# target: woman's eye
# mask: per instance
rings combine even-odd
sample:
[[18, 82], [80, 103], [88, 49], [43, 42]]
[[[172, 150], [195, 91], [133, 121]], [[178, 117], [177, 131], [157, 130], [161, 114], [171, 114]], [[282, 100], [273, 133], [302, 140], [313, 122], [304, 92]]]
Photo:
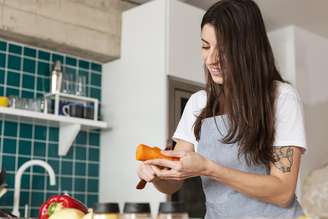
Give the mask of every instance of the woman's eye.
[[209, 49], [211, 47], [207, 46], [202, 46], [202, 49]]

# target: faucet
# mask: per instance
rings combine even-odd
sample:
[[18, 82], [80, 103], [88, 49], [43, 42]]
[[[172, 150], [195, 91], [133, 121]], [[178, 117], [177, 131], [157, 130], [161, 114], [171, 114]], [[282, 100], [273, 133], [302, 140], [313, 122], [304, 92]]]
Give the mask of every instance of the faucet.
[[32, 160], [25, 162], [17, 171], [17, 172], [15, 176], [15, 181], [14, 198], [14, 202], [12, 214], [18, 217], [20, 216], [19, 207], [20, 195], [21, 179], [23, 174], [26, 169], [30, 167], [35, 165], [43, 167], [48, 173], [49, 175], [50, 181], [50, 185], [54, 185], [56, 184], [56, 180], [54, 171], [52, 167], [46, 162], [41, 160]]

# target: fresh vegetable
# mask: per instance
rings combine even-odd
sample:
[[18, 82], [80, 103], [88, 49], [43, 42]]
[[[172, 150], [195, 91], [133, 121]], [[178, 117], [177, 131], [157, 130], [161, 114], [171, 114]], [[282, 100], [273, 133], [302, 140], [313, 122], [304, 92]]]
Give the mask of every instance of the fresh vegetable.
[[53, 213], [49, 218], [50, 219], [83, 219], [83, 218], [85, 214], [80, 210], [73, 208], [63, 208]]
[[136, 154], [136, 160], [143, 161], [149, 160], [152, 159], [163, 159], [174, 160], [178, 160], [179, 158], [170, 157], [166, 156], [161, 153], [161, 149], [157, 147], [151, 147], [143, 144], [139, 144], [137, 147]]
[[41, 207], [39, 211], [39, 219], [47, 219], [51, 216], [56, 212], [67, 208], [74, 209], [81, 211], [84, 214], [88, 213], [88, 210], [86, 206], [82, 203], [70, 196], [66, 194], [62, 194], [64, 195], [56, 195], [49, 198]]
[[[170, 157], [166, 156], [161, 153], [161, 149], [157, 147], [151, 147], [143, 144], [139, 144], [137, 147], [136, 154], [136, 160], [143, 161], [154, 159], [160, 159], [175, 160], [179, 160], [179, 158], [175, 157]], [[136, 187], [136, 189], [140, 190], [144, 188], [147, 183], [144, 179], [140, 180]]]

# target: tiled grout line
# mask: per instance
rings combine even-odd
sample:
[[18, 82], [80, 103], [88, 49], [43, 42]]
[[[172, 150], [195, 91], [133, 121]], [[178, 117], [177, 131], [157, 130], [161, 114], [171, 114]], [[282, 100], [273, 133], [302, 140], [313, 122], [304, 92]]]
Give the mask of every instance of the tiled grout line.
[[[10, 157], [15, 157], [15, 155], [7, 153], [2, 153], [2, 155]], [[100, 164], [100, 161], [88, 161], [90, 165], [91, 164]], [[72, 162], [74, 160], [72, 159], [68, 159], [62, 158], [62, 161], [68, 162]], [[48, 158], [48, 160], [55, 161], [60, 161], [59, 158], [50, 158], [52, 157]], [[25, 155], [20, 155], [21, 158], [31, 158], [31, 156]], [[33, 158], [38, 159], [42, 159], [45, 157], [39, 156], [33, 156]], [[74, 161], [84, 163], [87, 161], [83, 160], [76, 160]]]
[[[50, 186], [50, 181], [49, 177], [51, 176], [46, 176], [45, 178], [44, 176], [44, 184], [43, 199], [44, 201], [47, 200], [47, 193], [48, 189], [47, 188], [49, 183]], [[46, 149], [45, 154], [45, 161], [53, 168], [49, 163], [48, 160], [48, 150], [49, 144], [47, 144], [49, 143], [45, 144], [45, 151]], [[47, 129], [46, 140], [48, 143], [50, 136], [50, 129], [48, 125], [47, 124]], [[55, 177], [55, 182], [57, 185], [58, 181], [57, 178], [57, 174], [54, 169]], [[48, 173], [46, 174], [48, 175]]]
[[[28, 206], [32, 206], [32, 199], [33, 183], [33, 174], [32, 176], [33, 172], [32, 171], [33, 167], [32, 166], [29, 170], [29, 184], [30, 182], [28, 193], [29, 193], [29, 197]], [[32, 130], [31, 147], [31, 158], [32, 160], [34, 155], [34, 151], [35, 141], [34, 143], [35, 135], [35, 131], [34, 122], [32, 126]]]
[[[48, 193], [59, 192], [56, 190], [47, 190]], [[90, 192], [87, 194], [94, 195], [98, 195], [98, 193], [96, 192]], [[86, 193], [84, 192], [76, 192], [77, 195], [83, 195]], [[44, 190], [40, 190], [36, 189], [34, 191], [42, 193], [43, 191], [44, 193]], [[22, 192], [29, 192], [29, 190], [27, 189], [21, 189]], [[12, 192], [15, 190], [13, 189], [8, 189], [8, 192]], [[3, 207], [2, 205], [1, 207]], [[12, 208], [12, 205], [11, 206]]]
[[[74, 176], [78, 179], [84, 179], [97, 180], [98, 178], [99, 177], [91, 176]], [[33, 175], [38, 176], [48, 176], [48, 174], [44, 173], [33, 173]], [[66, 177], [68, 178], [73, 176], [71, 175], [62, 174], [57, 174], [59, 178], [60, 177]], [[8, 174], [10, 174], [14, 175], [16, 172], [11, 171], [7, 171]], [[24, 173], [27, 175], [28, 175], [28, 173]]]
[[[101, 88], [97, 86], [88, 85], [88, 87], [95, 89], [101, 90]], [[34, 89], [24, 88], [22, 88], [23, 91], [27, 91], [31, 92], [35, 91]], [[18, 89], [17, 88], [16, 86], [7, 85], [8, 88]], [[44, 80], [46, 80], [46, 79], [45, 77], [41, 77], [37, 76], [40, 78]], [[24, 75], [27, 75], [32, 76], [32, 74], [25, 74], [24, 72]]]
[[1, 133], [0, 146], [0, 169], [2, 169], [3, 157], [4, 140], [4, 127], [5, 121], [6, 120], [2, 119], [1, 127], [1, 131], [0, 135]]
[[[22, 54], [19, 56], [21, 57], [20, 67], [19, 78], [19, 95], [21, 98], [22, 94], [23, 80], [23, 72], [22, 74], [23, 67]], [[22, 52], [23, 54], [23, 49], [22, 47]]]
[[[89, 174], [89, 164], [88, 160], [89, 156], [89, 150], [87, 147], [86, 152], [86, 159], [87, 157], [86, 162], [87, 160], [86, 165], [85, 175], [88, 176]], [[84, 187], [85, 185], [85, 189], [87, 192], [89, 187], [88, 186], [89, 180], [86, 180], [84, 184], [85, 184]], [[88, 202], [87, 193], [85, 193], [84, 198], [84, 203], [89, 204]], [[89, 146], [89, 135], [86, 135], [86, 142]]]
[[[9, 46], [7, 43], [7, 49], [6, 53], [3, 53], [3, 51], [0, 51], [0, 53], [6, 54], [18, 57], [21, 59], [21, 63], [20, 70], [10, 69], [10, 71], [20, 74], [33, 76], [35, 77], [36, 85], [38, 82], [38, 78], [42, 79], [44, 83], [44, 79], [50, 79], [50, 74], [49, 76], [39, 75], [38, 72], [38, 67], [40, 62], [43, 63], [49, 64], [50, 69], [48, 70], [51, 70], [52, 66], [51, 68], [52, 63], [51, 61], [47, 61], [37, 58], [38, 56], [38, 51], [40, 50], [36, 50], [36, 57], [34, 58], [29, 57], [24, 55], [23, 52], [25, 47], [22, 47], [22, 54], [18, 55], [14, 53], [11, 53], [7, 50], [9, 50]], [[64, 68], [68, 67], [74, 69], [75, 71], [76, 76], [80, 73], [77, 73], [81, 70], [88, 72], [88, 75], [90, 83], [86, 86], [88, 86], [90, 91], [88, 96], [91, 96], [91, 88], [97, 89], [101, 89], [101, 85], [99, 86], [91, 85], [91, 75], [93, 74], [97, 74], [101, 76], [101, 72], [93, 71], [90, 66], [91, 64], [89, 61], [89, 68], [87, 69], [81, 68], [77, 66], [72, 66], [64, 64], [63, 65]], [[35, 62], [35, 71], [37, 71], [33, 74], [28, 72], [23, 72], [23, 67], [24, 59], [27, 59], [26, 58], [31, 60]], [[5, 68], [8, 72], [8, 63], [6, 63]], [[19, 89], [23, 89], [21, 85]], [[77, 62], [80, 60], [76, 58]], [[34, 89], [35, 92], [38, 89]], [[7, 58], [6, 62], [9, 59]], [[14, 87], [12, 86], [7, 86], [10, 87]], [[67, 56], [63, 56], [64, 58]], [[52, 60], [52, 55], [51, 58]], [[30, 89], [25, 89], [28, 90]]]
[[[48, 53], [55, 54], [53, 53], [66, 57], [66, 56], [76, 58], [74, 59], [86, 61], [88, 60], [81, 57], [70, 55], [66, 55], [60, 52], [58, 52], [51, 50], [39, 47], [27, 45], [22, 43], [17, 42], [5, 39], [0, 37], [0, 40], [9, 44], [11, 44], [23, 47], [27, 47], [36, 50], [40, 50]], [[91, 61], [96, 64], [101, 65], [101, 63], [96, 61]], [[37, 55], [36, 57], [38, 57]], [[88, 62], [90, 62], [89, 60]]]
[[9, 48], [9, 43], [6, 43], [6, 55], [5, 53], [6, 57], [5, 66], [6, 68], [4, 72], [5, 72], [4, 82], [3, 86], [4, 92], [3, 91], [4, 95], [4, 96], [8, 96], [7, 93], [7, 80], [8, 68], [7, 70], [9, 56], [7, 55]]
[[[71, 70], [78, 71], [89, 72], [96, 75], [101, 76], [101, 73], [94, 71], [90, 69], [86, 69], [72, 66], [64, 64], [62, 64], [63, 69], [64, 68], [73, 69]], [[37, 58], [33, 58], [25, 56], [24, 55], [20, 56], [12, 54], [10, 55], [13, 56], [19, 57], [24, 60], [24, 59], [28, 59], [31, 61], [35, 62], [35, 63], [39, 62], [40, 63], [52, 65], [54, 63], [50, 62], [49, 62], [42, 60], [37, 61], [39, 60]], [[23, 72], [24, 74], [33, 75], [31, 72], [27, 72], [23, 70], [25, 69], [18, 70], [14, 69], [11, 69], [9, 70], [16, 73]], [[38, 75], [38, 77], [42, 77], [45, 78], [50, 76]], [[0, 54], [7, 54], [5, 53], [0, 50]], [[0, 69], [6, 69], [6, 67], [0, 67]], [[24, 67], [24, 64], [23, 65]]]
[[[86, 147], [85, 146], [84, 144], [79, 144], [75, 143], [76, 146], [82, 148]], [[37, 140], [35, 141], [41, 143], [46, 143], [47, 141], [43, 140], [40, 139], [39, 141], [39, 139]], [[99, 147], [94, 145], [90, 145], [90, 147], [88, 148], [99, 149]], [[30, 141], [30, 138], [25, 138], [22, 137], [20, 138], [21, 140]], [[50, 141], [50, 139], [48, 142], [51, 144], [55, 144], [59, 142], [54, 141]], [[15, 139], [15, 137], [10, 136], [6, 136], [6, 138], [11, 139]], [[5, 120], [8, 122], [14, 122], [16, 121], [9, 120]], [[40, 126], [39, 124], [35, 124], [36, 126]], [[27, 123], [24, 122], [20, 122], [25, 124]], [[93, 134], [97, 134], [99, 133], [95, 133]], [[52, 127], [53, 129], [53, 126], [49, 126]]]
[[[53, 61], [40, 59], [36, 56], [37, 57], [30, 57], [23, 54], [17, 55], [16, 53], [6, 52], [0, 50], [0, 54], [3, 54], [21, 58], [21, 62], [23, 63], [24, 59], [27, 59], [31, 61], [45, 63], [43, 64], [48, 64], [51, 66], [53, 63]], [[89, 71], [93, 74], [102, 75], [102, 73], [98, 71], [92, 70], [91, 66], [90, 68], [91, 63], [89, 61], [89, 68], [87, 69], [82, 67], [70, 65], [64, 62], [62, 65], [65, 68], [70, 68], [77, 71], [82, 71], [89, 72]], [[81, 62], [81, 59], [75, 58], [72, 56], [73, 58], [77, 60], [77, 64], [80, 60]], [[13, 69], [12, 70], [13, 72], [17, 72], [19, 70]], [[23, 68], [21, 68], [21, 71], [23, 71]], [[63, 56], [64, 58], [65, 61], [65, 56]], [[44, 75], [43, 77], [45, 77]], [[51, 58], [52, 60], [52, 57]]]
[[75, 189], [75, 181], [76, 177], [75, 172], [75, 165], [76, 163], [75, 158], [76, 154], [76, 150], [74, 150], [74, 146], [75, 146], [73, 142], [73, 146], [72, 144], [73, 147], [70, 148], [70, 150], [73, 150], [73, 155], [72, 170], [72, 196], [74, 197], [76, 193], [74, 192], [76, 192]]

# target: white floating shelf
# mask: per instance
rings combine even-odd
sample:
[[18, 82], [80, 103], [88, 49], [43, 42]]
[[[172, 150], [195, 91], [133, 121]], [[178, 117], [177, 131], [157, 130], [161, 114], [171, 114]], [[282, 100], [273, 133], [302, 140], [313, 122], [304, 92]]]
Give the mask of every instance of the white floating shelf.
[[100, 129], [104, 129], [109, 127], [106, 122], [87, 119], [78, 118], [59, 115], [48, 114], [44, 113], [12, 108], [0, 107], [0, 113], [3, 118], [11, 119], [12, 120], [34, 122], [53, 125], [59, 127], [59, 150], [58, 155], [62, 156], [66, 155], [71, 146], [75, 139], [81, 129], [85, 130]]

